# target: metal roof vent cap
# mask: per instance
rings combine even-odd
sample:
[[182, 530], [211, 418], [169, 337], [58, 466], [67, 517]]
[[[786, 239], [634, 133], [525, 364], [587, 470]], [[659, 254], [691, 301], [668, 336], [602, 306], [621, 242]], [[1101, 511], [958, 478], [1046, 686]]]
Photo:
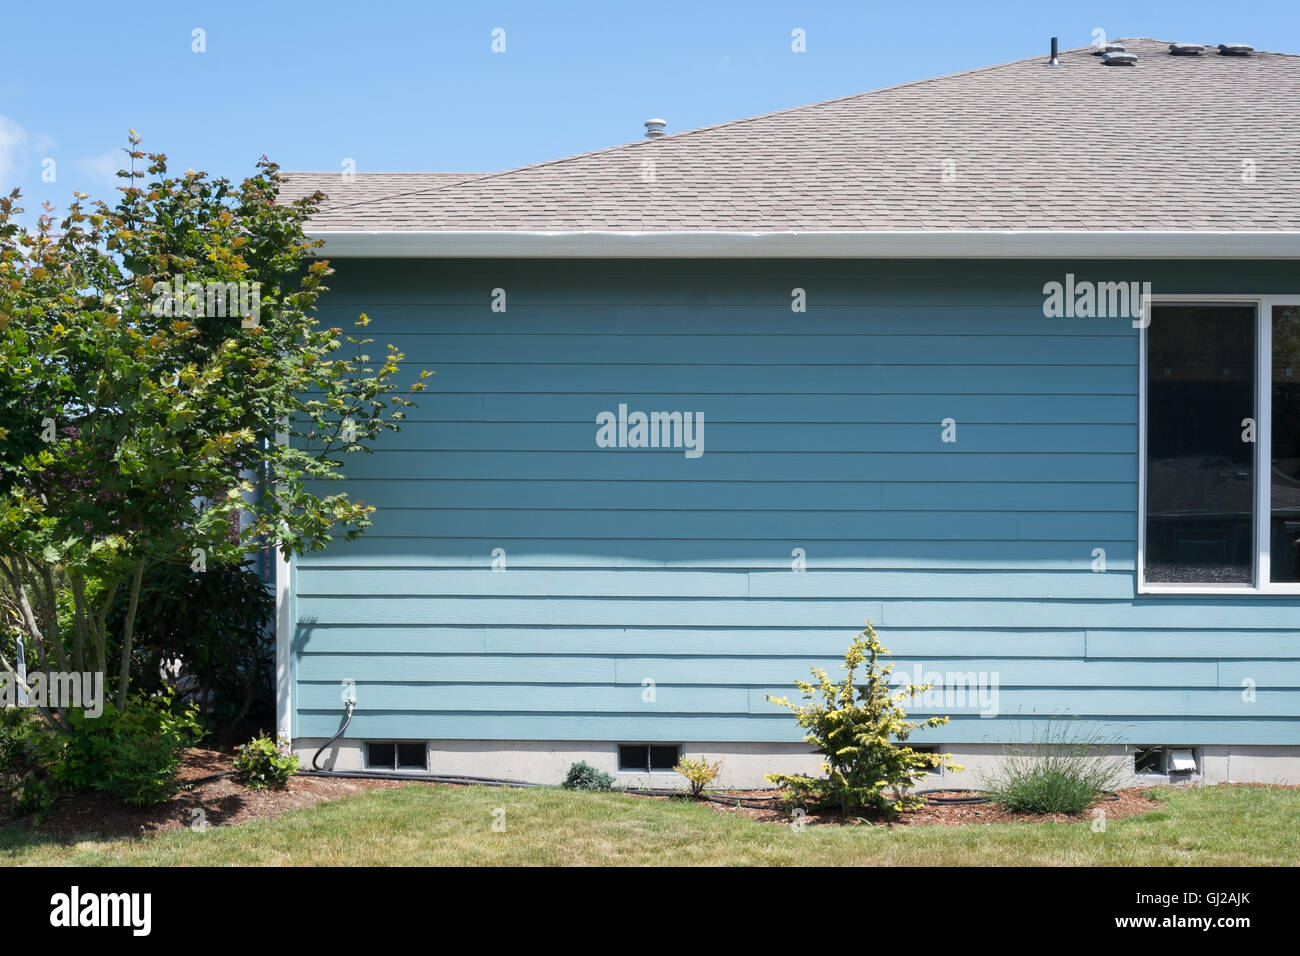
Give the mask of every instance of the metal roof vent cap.
[[1254, 52], [1254, 48], [1248, 44], [1240, 43], [1223, 43], [1218, 46], [1219, 54], [1226, 56], [1248, 56]]
[[1110, 52], [1102, 54], [1102, 62], [1104, 66], [1134, 66], [1137, 62], [1137, 58], [1136, 54], [1127, 52]]
[[644, 125], [646, 127], [645, 138], [652, 139], [665, 135], [664, 130], [667, 121], [657, 118], [645, 120]]
[[1051, 67], [1057, 67], [1061, 65], [1058, 54], [1058, 37], [1051, 37], [1050, 44], [1050, 56], [1048, 61], [1044, 66]]
[[1116, 52], [1125, 52], [1126, 48], [1122, 44], [1115, 42], [1108, 42], [1095, 46], [1092, 55], [1101, 56], [1107, 53]]
[[1189, 43], [1171, 43], [1169, 46], [1169, 51], [1171, 55], [1180, 56], [1198, 56], [1203, 52], [1204, 48], [1202, 45]]

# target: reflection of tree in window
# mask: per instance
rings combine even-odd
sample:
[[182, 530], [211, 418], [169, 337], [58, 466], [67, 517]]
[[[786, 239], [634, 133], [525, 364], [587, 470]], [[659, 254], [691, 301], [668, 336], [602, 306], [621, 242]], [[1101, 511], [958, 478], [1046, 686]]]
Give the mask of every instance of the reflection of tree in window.
[[1154, 306], [1148, 336], [1146, 539], [1145, 578], [1154, 583], [1253, 583], [1254, 444], [1243, 441], [1242, 419], [1254, 417], [1255, 363], [1255, 307], [1230, 305]]

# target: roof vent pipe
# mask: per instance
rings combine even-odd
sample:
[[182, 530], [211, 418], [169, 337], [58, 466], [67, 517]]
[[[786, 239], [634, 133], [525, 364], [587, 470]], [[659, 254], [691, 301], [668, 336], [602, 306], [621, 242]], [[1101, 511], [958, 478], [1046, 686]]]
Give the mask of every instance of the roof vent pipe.
[[655, 118], [644, 121], [644, 126], [646, 127], [645, 138], [652, 139], [665, 135], [664, 130], [666, 126], [666, 121], [662, 119]]
[[1061, 65], [1059, 60], [1058, 51], [1058, 37], [1051, 37], [1050, 58], [1046, 66], [1056, 67]]

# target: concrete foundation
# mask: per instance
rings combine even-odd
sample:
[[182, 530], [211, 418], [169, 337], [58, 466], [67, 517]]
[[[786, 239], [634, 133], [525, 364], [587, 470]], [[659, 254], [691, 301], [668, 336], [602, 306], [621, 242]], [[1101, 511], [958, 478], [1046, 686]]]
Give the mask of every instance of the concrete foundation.
[[[616, 777], [618, 787], [682, 787], [686, 781], [675, 772], [621, 772], [618, 766], [618, 744], [603, 742], [555, 742], [459, 740], [427, 740], [427, 768], [401, 772], [492, 777], [547, 784], [560, 784], [570, 765], [581, 760]], [[1133, 773], [1132, 749], [1121, 746], [1101, 748], [1102, 759], [1114, 759], [1126, 773], [1120, 786], [1168, 783], [1300, 783], [1300, 746], [1218, 746], [1192, 747], [1197, 767], [1191, 774]], [[820, 759], [803, 744], [765, 743], [683, 743], [683, 756], [723, 762], [716, 787], [746, 789], [772, 786], [764, 778], [768, 772], [820, 774]], [[1002, 745], [978, 744], [944, 746], [964, 768], [961, 772], [944, 771], [931, 777], [930, 787], [980, 788], [980, 775], [995, 769], [1004, 753]], [[341, 739], [324, 752], [320, 762], [323, 769], [344, 770], [379, 769], [366, 766], [362, 741]], [[326, 739], [298, 738], [292, 743], [303, 769], [309, 769], [313, 755]]]

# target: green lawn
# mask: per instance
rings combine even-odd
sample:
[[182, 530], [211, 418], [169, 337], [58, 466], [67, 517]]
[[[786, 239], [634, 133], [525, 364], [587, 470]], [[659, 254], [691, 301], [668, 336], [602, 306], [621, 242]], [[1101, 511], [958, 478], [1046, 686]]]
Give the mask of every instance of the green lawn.
[[[1300, 789], [1244, 788], [1162, 789], [1167, 805], [1159, 811], [1108, 823], [1106, 833], [1094, 833], [1088, 824], [1013, 824], [952, 827], [807, 827], [801, 832], [680, 801], [651, 800], [623, 795], [414, 785], [396, 790], [376, 790], [270, 819], [199, 833], [183, 830], [140, 839], [84, 839], [74, 844], [52, 843], [18, 824], [0, 827], [0, 862], [9, 865], [225, 865], [288, 864], [517, 865], [521, 864], [724, 865], [846, 864], [861, 865], [1093, 865], [1295, 865], [1300, 862]], [[504, 809], [505, 832], [492, 831], [496, 809]]]

